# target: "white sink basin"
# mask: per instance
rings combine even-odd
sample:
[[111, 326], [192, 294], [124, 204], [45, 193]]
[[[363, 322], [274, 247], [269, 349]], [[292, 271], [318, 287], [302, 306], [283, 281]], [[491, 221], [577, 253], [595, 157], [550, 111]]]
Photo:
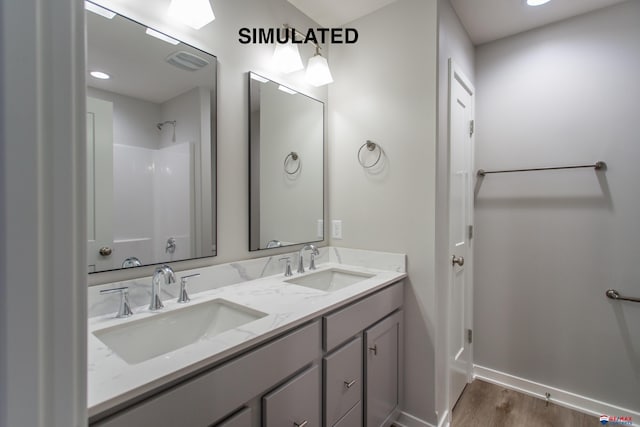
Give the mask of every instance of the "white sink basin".
[[289, 279], [284, 282], [329, 292], [341, 289], [375, 276], [373, 274], [361, 273], [333, 268], [326, 270], [320, 271]]
[[268, 315], [223, 299], [216, 299], [204, 303], [196, 304], [164, 313], [156, 314], [150, 317], [95, 331], [92, 333], [128, 364], [136, 364], [178, 349], [204, 339], [243, 325]]

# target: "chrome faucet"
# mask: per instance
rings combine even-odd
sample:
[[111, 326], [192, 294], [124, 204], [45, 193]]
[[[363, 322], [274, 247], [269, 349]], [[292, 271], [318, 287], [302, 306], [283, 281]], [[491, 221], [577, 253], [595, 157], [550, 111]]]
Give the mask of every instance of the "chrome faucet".
[[164, 277], [165, 284], [170, 284], [175, 283], [176, 279], [173, 269], [169, 266], [165, 264], [156, 268], [153, 275], [152, 279], [151, 294], [151, 302], [149, 306], [149, 310], [154, 311], [163, 308], [164, 306], [159, 296], [160, 276]]
[[305, 246], [299, 251], [298, 264], [297, 273], [305, 273], [304, 266], [304, 262], [303, 255], [305, 250], [311, 250], [311, 255], [309, 269], [314, 270], [316, 269], [315, 264], [315, 256], [319, 255], [318, 249], [314, 245], [310, 244]]

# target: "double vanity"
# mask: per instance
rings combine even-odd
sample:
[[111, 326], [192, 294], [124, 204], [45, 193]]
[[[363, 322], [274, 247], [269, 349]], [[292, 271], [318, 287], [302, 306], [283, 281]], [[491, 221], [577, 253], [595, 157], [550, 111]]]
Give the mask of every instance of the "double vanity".
[[[287, 277], [281, 272], [272, 274], [278, 264], [270, 257], [199, 269], [201, 276], [190, 279], [190, 302], [179, 303], [173, 298], [179, 284], [160, 285], [164, 308], [152, 311], [147, 307], [151, 292], [150, 280], [103, 285], [90, 294], [90, 313], [104, 312], [89, 318], [89, 413], [91, 425], [108, 427], [146, 425], [163, 426], [376, 426], [389, 425], [397, 414], [401, 377], [403, 279], [406, 275], [404, 256], [338, 248], [322, 248], [316, 269]], [[97, 291], [128, 285], [134, 314], [126, 318], [115, 318], [119, 300], [117, 294], [105, 300]], [[176, 272], [178, 278], [194, 271]], [[111, 312], [104, 313], [107, 305], [111, 305]]]
[[[219, 63], [215, 55], [142, 25], [143, 19], [130, 19], [93, 1], [87, 1], [87, 71], [111, 71], [113, 79], [98, 79], [88, 73], [87, 104], [88, 154], [87, 255], [90, 286], [88, 333], [88, 409], [90, 426], [111, 427], [153, 426], [158, 427], [252, 427], [389, 426], [399, 412], [401, 386], [403, 280], [406, 276], [405, 255], [336, 248], [305, 247], [298, 253], [282, 254], [283, 246], [327, 244], [326, 139], [326, 91], [299, 84], [294, 88], [253, 72], [234, 74], [225, 68], [225, 80], [245, 87], [250, 95], [245, 110], [249, 119], [249, 251], [269, 250], [277, 255], [177, 272], [161, 264], [217, 256], [217, 225], [217, 105], [227, 108], [217, 89]], [[106, 284], [115, 277], [148, 276], [155, 269], [154, 276]], [[245, 69], [265, 69], [258, 55]], [[235, 181], [240, 171], [224, 178], [225, 182]], [[301, 263], [306, 248], [313, 252]]]

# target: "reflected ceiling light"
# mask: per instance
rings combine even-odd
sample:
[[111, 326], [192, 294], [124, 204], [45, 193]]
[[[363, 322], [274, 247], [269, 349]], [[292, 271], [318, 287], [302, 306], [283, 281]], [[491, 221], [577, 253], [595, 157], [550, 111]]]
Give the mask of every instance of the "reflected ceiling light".
[[299, 52], [298, 47], [291, 42], [284, 44], [277, 43], [275, 49], [273, 56], [273, 60], [279, 70], [286, 74], [300, 70], [304, 68]]
[[90, 74], [93, 77], [98, 79], [105, 80], [110, 79], [110, 75], [106, 73], [99, 71], [91, 71]]
[[549, 2], [551, 0], [527, 0], [527, 4], [530, 6], [537, 6], [545, 4]]
[[296, 94], [297, 92], [291, 89], [281, 85], [279, 85], [278, 88], [281, 91], [290, 94]]
[[166, 42], [173, 45], [177, 45], [181, 42], [168, 36], [164, 34], [154, 30], [150, 28], [147, 28], [145, 32], [146, 34]]
[[116, 14], [116, 13], [90, 2], [86, 1], [85, 2], [85, 9], [99, 15], [108, 19], [113, 19]]
[[250, 78], [254, 80], [258, 81], [262, 83], [265, 83], [269, 81], [269, 80], [265, 78], [260, 76], [253, 73], [250, 73]]
[[172, 17], [194, 29], [200, 29], [205, 25], [213, 21], [215, 17], [209, 0], [171, 0], [171, 1], [167, 14]]
[[316, 47], [316, 52], [314, 56], [310, 58], [308, 64], [305, 76], [306, 81], [310, 84], [317, 87], [325, 85], [334, 82], [326, 59], [319, 53], [319, 47]]

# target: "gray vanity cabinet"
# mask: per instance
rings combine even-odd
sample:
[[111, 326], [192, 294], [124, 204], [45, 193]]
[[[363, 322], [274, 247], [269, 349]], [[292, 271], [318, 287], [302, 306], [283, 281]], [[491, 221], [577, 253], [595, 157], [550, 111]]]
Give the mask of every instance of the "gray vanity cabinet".
[[402, 344], [402, 314], [403, 290], [402, 285], [397, 283], [323, 317], [324, 334], [323, 345], [327, 354], [323, 360], [325, 380], [325, 427], [388, 427], [393, 420], [399, 407], [400, 367]]
[[282, 427], [286, 426], [297, 427], [321, 427], [321, 381], [318, 366], [314, 366], [267, 395], [263, 399], [263, 427]]
[[250, 408], [245, 408], [240, 411], [232, 416], [228, 419], [220, 423], [215, 425], [215, 427], [251, 427], [252, 419], [252, 413]]
[[388, 317], [365, 331], [364, 336], [366, 352], [365, 365], [366, 378], [365, 395], [366, 427], [376, 427], [386, 425], [399, 404], [400, 352], [402, 312], [400, 311]]
[[399, 407], [400, 371], [402, 340], [402, 317], [403, 287], [401, 281], [317, 317], [241, 354], [207, 368], [203, 372], [167, 385], [155, 394], [136, 397], [118, 409], [92, 416], [90, 427], [132, 427], [136, 426], [181, 427], [389, 427]]

